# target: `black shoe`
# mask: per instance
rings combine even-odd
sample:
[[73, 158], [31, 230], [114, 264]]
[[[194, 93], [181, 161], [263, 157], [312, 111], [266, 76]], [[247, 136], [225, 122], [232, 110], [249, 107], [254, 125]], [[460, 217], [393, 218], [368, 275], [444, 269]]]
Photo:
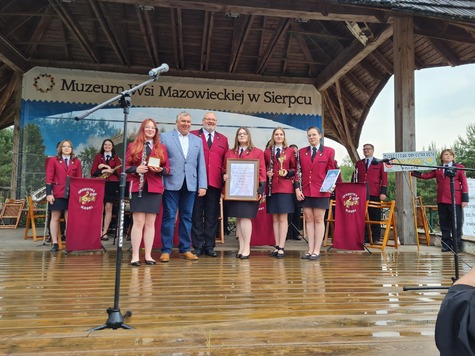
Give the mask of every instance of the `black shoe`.
[[242, 256], [243, 255], [238, 253], [234, 256], [237, 258], [241, 258]]
[[50, 252], [58, 252], [59, 248], [58, 244], [53, 244], [53, 245], [50, 250]]
[[203, 255], [203, 251], [200, 249], [194, 249], [193, 253], [195, 254], [193, 255], [199, 256]]
[[131, 262], [130, 265], [135, 267], [139, 267], [141, 265], [140, 261], [134, 261], [136, 262]]
[[205, 251], [205, 255], [212, 257], [217, 257], [217, 252], [213, 249], [208, 249], [206, 250]]
[[145, 260], [145, 264], [148, 265], [156, 265], [156, 261], [150, 260]]
[[450, 248], [446, 247], [445, 247], [441, 249], [441, 252], [450, 252], [451, 251]]
[[64, 235], [61, 236], [61, 241], [64, 241], [62, 242], [66, 241], [66, 236]]
[[249, 259], [249, 256], [251, 255], [242, 255], [241, 254], [240, 259]]

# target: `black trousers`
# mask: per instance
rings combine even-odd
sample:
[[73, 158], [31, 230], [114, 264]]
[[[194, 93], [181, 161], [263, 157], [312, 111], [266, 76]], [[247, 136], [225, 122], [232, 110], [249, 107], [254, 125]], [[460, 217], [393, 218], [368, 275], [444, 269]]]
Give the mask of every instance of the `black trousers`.
[[[373, 208], [369, 207], [368, 210], [369, 219], [373, 221], [381, 221], [381, 209], [377, 208]], [[377, 224], [372, 224], [371, 227], [372, 236], [373, 242], [377, 242], [380, 241], [381, 229], [381, 225]], [[379, 202], [381, 201], [379, 196], [369, 196], [369, 201]], [[367, 230], [365, 230], [365, 240], [369, 241]]]
[[438, 208], [439, 222], [442, 234], [442, 240], [443, 242], [442, 247], [453, 247], [455, 242], [457, 242], [457, 246], [461, 248], [463, 229], [464, 217], [463, 210], [460, 204], [455, 204], [456, 222], [456, 235], [454, 238], [452, 235], [452, 227], [453, 217], [452, 204], [438, 203]]
[[207, 191], [205, 196], [195, 198], [192, 215], [192, 223], [191, 236], [194, 249], [198, 249], [205, 250], [214, 248], [219, 226], [219, 216], [220, 210], [219, 205], [221, 193], [221, 189], [213, 187], [208, 187]]

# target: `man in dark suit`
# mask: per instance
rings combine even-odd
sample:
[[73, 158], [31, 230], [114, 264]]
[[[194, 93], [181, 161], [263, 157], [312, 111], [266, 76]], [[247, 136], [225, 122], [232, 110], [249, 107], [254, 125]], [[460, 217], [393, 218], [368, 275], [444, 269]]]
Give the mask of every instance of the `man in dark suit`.
[[[373, 156], [374, 152], [374, 146], [371, 144], [365, 144], [363, 147], [363, 153], [365, 158], [356, 162], [355, 169], [353, 174], [352, 181], [361, 183], [365, 181], [367, 188], [367, 193], [370, 201], [380, 202], [385, 200], [387, 191], [388, 181], [387, 174], [384, 170], [384, 166], [382, 162], [375, 160]], [[368, 213], [370, 220], [377, 221], [381, 221], [381, 209], [375, 208], [368, 208]], [[377, 224], [372, 224], [371, 229], [373, 242], [379, 242], [381, 233], [381, 226]], [[369, 242], [369, 238], [365, 232], [365, 242]]]
[[223, 182], [223, 175], [225, 171], [224, 159], [225, 155], [229, 148], [227, 137], [220, 133], [216, 132], [217, 120], [215, 113], [209, 112], [204, 115], [202, 122], [203, 126], [200, 130], [191, 131], [191, 133], [201, 138], [205, 159], [208, 187], [206, 195], [202, 196], [197, 196], [194, 203], [192, 219], [192, 230], [191, 237], [195, 255], [199, 256], [203, 254], [213, 257], [218, 256], [214, 249], [219, 223], [220, 199]]
[[165, 145], [168, 154], [170, 169], [170, 174], [163, 177], [164, 186], [163, 201], [163, 213], [161, 230], [162, 240], [162, 254], [159, 262], [169, 262], [173, 244], [173, 238], [176, 220], [176, 214], [179, 210], [179, 251], [182, 257], [189, 260], [195, 260], [199, 259], [191, 251], [191, 236], [192, 214], [195, 196], [201, 197], [206, 194], [207, 184], [206, 168], [202, 142], [197, 136], [189, 134], [191, 126], [191, 115], [186, 112], [182, 112], [177, 115], [175, 130], [161, 134], [161, 142]]

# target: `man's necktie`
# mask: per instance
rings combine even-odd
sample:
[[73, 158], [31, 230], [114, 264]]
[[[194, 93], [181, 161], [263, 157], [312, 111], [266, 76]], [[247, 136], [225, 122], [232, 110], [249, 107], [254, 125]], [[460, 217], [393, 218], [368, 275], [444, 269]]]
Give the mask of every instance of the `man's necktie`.
[[146, 144], [146, 152], [147, 156], [150, 156], [151, 152], [150, 142], [147, 141]]
[[312, 154], [311, 158], [312, 162], [313, 162], [316, 155], [316, 151], [317, 151], [316, 147], [313, 147], [312, 150]]
[[279, 148], [276, 149], [276, 155], [275, 153], [276, 159], [279, 159], [280, 155], [280, 153], [281, 149]]
[[208, 138], [207, 140], [208, 148], [211, 148], [212, 144], [212, 142], [211, 133], [208, 133]]
[[367, 170], [369, 167], [369, 162], [370, 162], [368, 158], [367, 160], [366, 158], [365, 163]]
[[110, 155], [106, 155], [106, 163], [105, 161], [106, 165], [109, 165], [110, 159]]
[[67, 158], [65, 158], [65, 162], [67, 169], [69, 166], [69, 159]]
[[243, 153], [243, 148], [240, 149], [239, 157], [241, 157]]

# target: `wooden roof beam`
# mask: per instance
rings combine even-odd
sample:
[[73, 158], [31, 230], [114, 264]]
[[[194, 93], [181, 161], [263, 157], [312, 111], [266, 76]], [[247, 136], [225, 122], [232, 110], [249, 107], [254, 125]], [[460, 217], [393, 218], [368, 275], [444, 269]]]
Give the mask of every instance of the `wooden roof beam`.
[[[314, 59], [312, 54], [306, 42], [304, 36], [298, 31], [301, 30], [301, 26], [293, 20], [290, 24], [290, 29], [295, 31], [295, 37], [304, 56], [309, 63], [313, 63]], [[311, 67], [313, 65], [309, 65], [309, 76], [312, 76], [312, 69], [316, 69]]]
[[21, 76], [18, 72], [13, 72], [13, 74], [9, 81], [7, 88], [4, 90], [2, 95], [0, 98], [0, 116], [2, 116], [6, 106], [9, 102], [12, 95], [16, 87], [19, 80], [20, 80]]
[[[117, 34], [111, 27], [113, 23], [108, 15], [107, 16], [108, 11], [103, 12], [98, 3], [94, 0], [89, 0], [89, 4], [96, 17], [112, 48], [122, 65], [128, 65], [128, 63], [124, 49], [122, 47]], [[103, 6], [109, 6], [106, 2]]]
[[393, 31], [392, 25], [387, 25], [381, 33], [375, 35], [373, 39], [364, 47], [359, 41], [355, 39], [352, 44], [341, 52], [333, 62], [326, 67], [316, 79], [318, 84], [317, 89], [320, 91], [327, 88], [351, 70], [355, 65], [359, 63], [367, 56], [387, 40], [392, 37]]
[[152, 62], [154, 67], [158, 66], [160, 63], [160, 58], [157, 43], [157, 35], [155, 30], [154, 29], [153, 22], [154, 22], [151, 18], [151, 12], [149, 11], [144, 11], [145, 19], [146, 26], [148, 35], [148, 41], [150, 42], [151, 50]]
[[370, 95], [368, 92], [369, 88], [362, 83], [353, 73], [350, 72], [346, 74], [345, 79], [351, 81], [352, 84], [356, 86], [358, 90], [360, 95], [361, 95], [367, 100], [369, 99]]
[[242, 53], [244, 49], [244, 45], [252, 27], [255, 18], [252, 14], [251, 16], [241, 16], [235, 19], [235, 27], [233, 33], [232, 45], [231, 56], [231, 60], [228, 71], [230, 73], [234, 73], [236, 70]]
[[80, 45], [83, 49], [95, 63], [100, 63], [99, 57], [95, 50], [92, 47], [86, 35], [73, 17], [62, 3], [55, 0], [49, 0], [50, 4], [58, 15], [61, 20], [74, 35], [77, 39]]
[[[238, 13], [242, 15], [248, 15], [278, 17], [287, 18], [298, 18], [310, 20], [337, 21], [351, 21], [371, 23], [381, 23], [381, 21], [386, 21], [386, 11], [382, 9], [371, 9], [367, 8], [350, 6], [342, 4], [335, 5], [324, 2], [317, 2], [313, 0], [301, 0], [297, 1], [279, 0], [273, 0], [271, 5], [266, 1], [256, 1], [252, 3], [245, 0], [234, 0], [230, 3], [225, 3], [221, 0], [117, 0], [113, 2], [135, 5], [139, 2], [143, 5], [148, 5], [165, 8], [169, 7], [192, 10], [222, 12], [222, 13], [229, 12]], [[97, 0], [109, 2], [111, 0]]]
[[394, 68], [392, 62], [391, 62], [385, 57], [383, 55], [378, 49], [375, 49], [370, 55], [373, 59], [379, 63], [386, 71], [387, 73], [392, 74], [394, 73]]
[[214, 12], [210, 12], [206, 11], [205, 14], [205, 19], [203, 29], [202, 43], [201, 52], [201, 57], [200, 66], [201, 70], [208, 71], [209, 62], [211, 47], [211, 40], [213, 32], [214, 26]]
[[[26, 51], [26, 56], [29, 57], [35, 52], [38, 45], [39, 40], [42, 38], [44, 33], [46, 29], [50, 24], [52, 20], [52, 16], [42, 16], [38, 24], [34, 30], [32, 31], [32, 35], [30, 39], [31, 43], [28, 47]], [[54, 11], [51, 6], [47, 6], [44, 13], [47, 15], [48, 14], [52, 14]]]
[[139, 24], [140, 30], [141, 30], [144, 43], [146, 49], [150, 59], [150, 61], [155, 65], [158, 63], [155, 63], [154, 56], [150, 41], [146, 23], [144, 17], [144, 11], [142, 11], [137, 5], [136, 10], [136, 12]]
[[9, 43], [7, 39], [0, 35], [0, 61], [5, 63], [16, 72], [24, 73], [30, 69], [30, 65], [27, 60], [14, 46]]
[[276, 48], [276, 44], [280, 41], [282, 37], [285, 33], [290, 23], [290, 19], [282, 19], [279, 26], [260, 59], [257, 66], [256, 74], [262, 74], [264, 71], [267, 64]]
[[427, 39], [435, 49], [439, 52], [441, 56], [445, 58], [449, 65], [453, 67], [456, 66], [463, 64], [462, 63], [459, 59], [446, 44], [446, 43], [440, 40], [436, 39], [431, 39], [427, 38]]

